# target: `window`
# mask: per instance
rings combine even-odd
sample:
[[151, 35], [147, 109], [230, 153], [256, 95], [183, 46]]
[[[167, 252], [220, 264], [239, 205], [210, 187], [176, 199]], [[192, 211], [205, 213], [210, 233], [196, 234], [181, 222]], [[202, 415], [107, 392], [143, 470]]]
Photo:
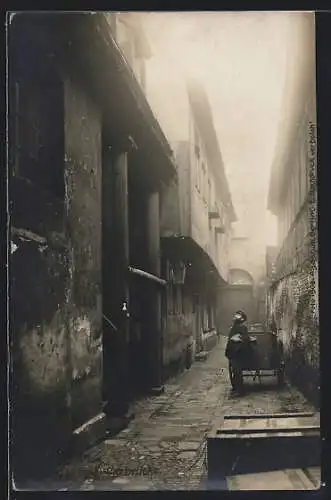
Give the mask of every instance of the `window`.
[[33, 183], [62, 199], [64, 195], [64, 115], [63, 108], [64, 104], [62, 83], [53, 76], [46, 79], [38, 78], [23, 79], [16, 81], [10, 91], [11, 95], [11, 118], [9, 139], [10, 145], [10, 159], [13, 169], [13, 174], [28, 179]]

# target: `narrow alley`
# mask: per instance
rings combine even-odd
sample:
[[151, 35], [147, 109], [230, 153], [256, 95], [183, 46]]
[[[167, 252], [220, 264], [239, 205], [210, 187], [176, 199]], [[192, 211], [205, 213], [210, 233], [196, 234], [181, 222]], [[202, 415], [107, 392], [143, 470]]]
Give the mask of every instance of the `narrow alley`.
[[[10, 430], [8, 434], [12, 488], [20, 490], [203, 490], [222, 480], [225, 489], [247, 489], [236, 477], [250, 475], [242, 463], [259, 464], [256, 472], [286, 475], [284, 489], [315, 489], [320, 462], [320, 386], [319, 270], [317, 216], [317, 136], [315, 36], [314, 12], [237, 12], [221, 13], [105, 12], [50, 12], [19, 12], [8, 17], [8, 170], [10, 174], [8, 275]], [[313, 477], [292, 477], [315, 466]], [[246, 477], [251, 489], [262, 484]], [[265, 456], [277, 459], [272, 469]]]
[[[129, 426], [112, 439], [106, 439], [63, 467], [59, 472], [56, 489], [103, 490], [185, 490], [204, 489], [206, 477], [206, 444], [205, 437], [218, 417], [228, 414], [242, 414], [296, 412], [308, 412], [314, 410], [296, 389], [288, 386], [279, 391], [272, 383], [264, 379], [261, 386], [256, 382], [247, 381], [247, 394], [239, 397], [232, 393], [227, 367], [227, 361], [224, 355], [225, 339], [223, 335], [207, 360], [195, 363], [189, 370], [169, 380], [162, 395], [137, 402], [134, 409], [135, 417]], [[53, 489], [51, 481], [46, 484]]]

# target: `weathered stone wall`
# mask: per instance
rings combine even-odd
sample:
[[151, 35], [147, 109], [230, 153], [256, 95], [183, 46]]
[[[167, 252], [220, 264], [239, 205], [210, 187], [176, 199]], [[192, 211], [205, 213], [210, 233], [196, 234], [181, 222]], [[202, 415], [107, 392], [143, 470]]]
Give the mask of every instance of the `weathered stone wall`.
[[64, 174], [63, 86], [61, 80], [42, 50], [43, 46], [36, 33], [29, 31], [30, 37], [25, 31], [25, 19], [22, 24], [12, 24], [11, 41], [11, 68], [10, 79], [11, 122], [9, 131], [11, 176], [9, 193], [11, 218], [10, 297], [11, 395], [13, 473], [16, 481], [27, 477], [47, 475], [47, 468], [53, 465], [71, 432], [70, 363], [69, 352], [67, 288], [69, 284], [68, 256], [64, 217]]
[[[17, 166], [20, 175], [13, 177], [11, 184], [11, 199], [14, 209], [12, 214], [11, 303], [12, 366], [14, 454], [17, 459], [14, 464], [18, 479], [38, 475], [42, 477], [68, 442], [72, 430], [99, 411], [101, 399], [101, 305], [101, 117], [85, 89], [68, 79], [61, 83], [61, 101], [55, 104], [65, 112], [61, 119], [53, 122], [53, 135], [63, 137], [58, 146], [62, 152], [62, 161], [57, 164], [64, 186], [63, 200], [25, 177], [24, 160], [20, 160]], [[50, 166], [46, 162], [41, 166], [46, 169]]]
[[[167, 312], [164, 316], [163, 321], [163, 357], [164, 377], [166, 378], [173, 372], [173, 368], [179, 371], [184, 368], [188, 345], [191, 345], [193, 350], [192, 355], [194, 355], [195, 348], [196, 315], [192, 311], [192, 298], [185, 292], [181, 299], [184, 300], [184, 312], [181, 310], [175, 310], [169, 311], [169, 306]], [[169, 298], [169, 289], [168, 291], [168, 300]]]
[[195, 288], [194, 291], [187, 282], [183, 288], [180, 303], [183, 307], [169, 313], [164, 317], [163, 340], [163, 363], [165, 374], [169, 373], [171, 366], [176, 365], [178, 372], [185, 368], [189, 368], [192, 362], [194, 362], [195, 355], [202, 351], [209, 351], [217, 344], [218, 333], [216, 316], [216, 312], [213, 299], [208, 297], [201, 288], [198, 296]]
[[42, 240], [40, 234], [22, 232], [18, 232], [11, 237], [15, 250], [11, 257], [10, 266], [11, 287], [10, 292], [10, 313], [12, 388], [11, 399], [13, 443], [13, 473], [16, 481], [37, 474], [42, 477], [56, 460], [56, 456], [68, 439], [71, 427], [70, 418], [70, 392], [69, 375], [70, 365], [68, 344], [66, 290], [68, 275], [66, 247], [58, 248], [48, 239]]
[[164, 336], [163, 347], [163, 364], [166, 365], [181, 358], [186, 351], [187, 346], [192, 335], [193, 323], [192, 315], [177, 314], [179, 315], [168, 315], [167, 320], [166, 331]]
[[86, 90], [72, 79], [65, 82], [65, 162], [67, 226], [69, 251], [70, 284], [68, 289], [71, 312], [69, 325], [72, 373], [72, 412], [73, 426], [79, 425], [95, 414], [100, 407], [101, 397], [102, 319], [101, 278], [101, 115]]

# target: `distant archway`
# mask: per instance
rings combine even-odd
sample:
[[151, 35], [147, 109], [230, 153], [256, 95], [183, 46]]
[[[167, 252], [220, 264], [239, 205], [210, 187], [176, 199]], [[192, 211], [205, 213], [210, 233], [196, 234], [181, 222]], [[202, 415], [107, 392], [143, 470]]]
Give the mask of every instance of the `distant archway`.
[[234, 268], [229, 271], [229, 285], [253, 285], [253, 279], [251, 275], [251, 274], [244, 270], [242, 269]]
[[217, 318], [220, 331], [226, 333], [229, 329], [232, 323], [233, 315], [236, 310], [242, 310], [246, 312], [249, 321], [256, 321], [256, 302], [254, 298], [254, 281], [252, 275], [248, 272], [242, 269], [236, 268], [232, 268], [229, 272], [228, 285], [221, 290], [220, 291], [218, 299], [218, 305]]

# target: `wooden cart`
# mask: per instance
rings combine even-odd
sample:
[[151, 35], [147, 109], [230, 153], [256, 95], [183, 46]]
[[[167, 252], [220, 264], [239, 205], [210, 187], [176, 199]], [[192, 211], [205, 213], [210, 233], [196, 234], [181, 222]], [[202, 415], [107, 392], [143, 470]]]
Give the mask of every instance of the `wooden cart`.
[[217, 423], [207, 441], [208, 489], [260, 489], [271, 490], [302, 489], [315, 489], [319, 487], [320, 456], [320, 436], [319, 413], [290, 413], [288, 414], [242, 415], [225, 416], [223, 421]]
[[249, 349], [245, 351], [246, 347], [243, 345], [242, 354], [237, 358], [230, 359], [229, 364], [229, 376], [232, 387], [239, 392], [243, 390], [244, 377], [250, 376], [257, 379], [261, 382], [263, 376], [273, 376], [277, 378], [277, 383], [279, 387], [285, 384], [285, 366], [282, 343], [275, 333], [265, 329], [262, 324], [254, 324], [249, 326], [249, 334], [252, 341]]

